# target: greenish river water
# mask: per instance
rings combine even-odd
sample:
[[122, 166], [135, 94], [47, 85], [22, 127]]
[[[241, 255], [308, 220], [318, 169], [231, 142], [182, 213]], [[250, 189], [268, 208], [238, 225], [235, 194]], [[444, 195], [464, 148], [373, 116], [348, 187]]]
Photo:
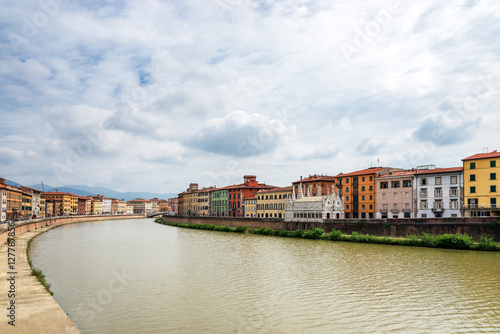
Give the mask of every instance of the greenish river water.
[[83, 333], [500, 333], [500, 253], [451, 250], [307, 240], [176, 228], [154, 223], [152, 219], [132, 220], [95, 222], [62, 226], [38, 236], [32, 243], [30, 255], [34, 265], [42, 269], [51, 285], [56, 300]]

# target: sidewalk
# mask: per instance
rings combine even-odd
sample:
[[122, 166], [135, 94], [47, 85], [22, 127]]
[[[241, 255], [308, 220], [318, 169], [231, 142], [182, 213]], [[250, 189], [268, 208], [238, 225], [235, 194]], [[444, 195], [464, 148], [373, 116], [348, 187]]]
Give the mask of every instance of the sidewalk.
[[[80, 333], [79, 330], [35, 276], [31, 275], [31, 270], [27, 262], [26, 249], [28, 240], [50, 228], [47, 227], [42, 229], [34, 230], [16, 236], [14, 247], [10, 247], [10, 252], [8, 245], [4, 245], [0, 246], [0, 333]], [[13, 257], [7, 253], [15, 254], [15, 266], [13, 271], [9, 268], [9, 258]], [[9, 321], [12, 321], [12, 317], [8, 317], [15, 311], [15, 326], [9, 325]], [[15, 301], [15, 310], [12, 310], [11, 301]], [[15, 291], [15, 296], [11, 293], [13, 286]], [[8, 281], [10, 278], [14, 278], [14, 280]], [[7, 274], [13, 272], [16, 274]], [[11, 310], [7, 309], [11, 306]]]

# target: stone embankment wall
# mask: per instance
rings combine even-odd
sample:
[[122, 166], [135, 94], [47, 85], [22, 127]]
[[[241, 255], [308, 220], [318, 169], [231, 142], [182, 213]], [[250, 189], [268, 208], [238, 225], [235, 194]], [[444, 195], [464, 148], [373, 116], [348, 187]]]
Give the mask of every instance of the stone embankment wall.
[[[17, 236], [28, 231], [34, 230], [35, 228], [40, 229], [46, 226], [54, 226], [67, 224], [72, 223], [90, 221], [97, 221], [110, 220], [125, 219], [144, 218], [144, 215], [108, 215], [96, 216], [90, 215], [92, 216], [80, 216], [60, 217], [46, 218], [33, 220], [19, 221], [16, 222], [15, 232], [16, 236]], [[4, 223], [5, 224], [0, 225], [0, 246], [4, 244], [7, 240], [8, 236], [7, 234], [8, 224]]]
[[427, 233], [435, 235], [452, 234], [467, 234], [477, 241], [483, 233], [492, 236], [496, 242], [500, 242], [500, 219], [496, 217], [449, 218], [415, 219], [384, 219], [362, 220], [347, 219], [341, 220], [326, 220], [323, 222], [286, 222], [282, 219], [235, 218], [231, 217], [224, 218], [218, 217], [197, 217], [163, 216], [163, 220], [167, 222], [181, 223], [224, 225], [233, 227], [242, 226], [246, 226], [252, 228], [259, 228], [266, 227], [274, 229], [279, 229], [291, 231], [299, 229], [306, 230], [310, 230], [317, 227], [329, 232], [333, 229], [340, 230], [344, 233], [349, 234], [356, 232], [378, 236], [399, 237], [404, 237], [409, 234], [416, 234]]

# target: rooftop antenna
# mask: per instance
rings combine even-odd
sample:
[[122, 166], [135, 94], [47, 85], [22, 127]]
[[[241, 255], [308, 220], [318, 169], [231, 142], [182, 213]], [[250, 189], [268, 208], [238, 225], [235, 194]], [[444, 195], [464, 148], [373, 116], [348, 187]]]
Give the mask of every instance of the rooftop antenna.
[[488, 153], [489, 149], [490, 148], [487, 147], [483, 148], [483, 153]]
[[380, 168], [380, 160], [381, 159], [377, 158], [377, 163]]

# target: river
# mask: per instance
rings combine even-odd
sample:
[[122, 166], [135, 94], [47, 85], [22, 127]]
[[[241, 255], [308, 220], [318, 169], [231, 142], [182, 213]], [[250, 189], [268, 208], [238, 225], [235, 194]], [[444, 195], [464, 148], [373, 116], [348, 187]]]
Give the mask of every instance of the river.
[[295, 239], [244, 234], [184, 229], [157, 224], [151, 219], [93, 222], [62, 226], [42, 234], [33, 240], [30, 255], [33, 265], [42, 269], [51, 284], [55, 299], [83, 333], [500, 333], [500, 253], [422, 248]]

